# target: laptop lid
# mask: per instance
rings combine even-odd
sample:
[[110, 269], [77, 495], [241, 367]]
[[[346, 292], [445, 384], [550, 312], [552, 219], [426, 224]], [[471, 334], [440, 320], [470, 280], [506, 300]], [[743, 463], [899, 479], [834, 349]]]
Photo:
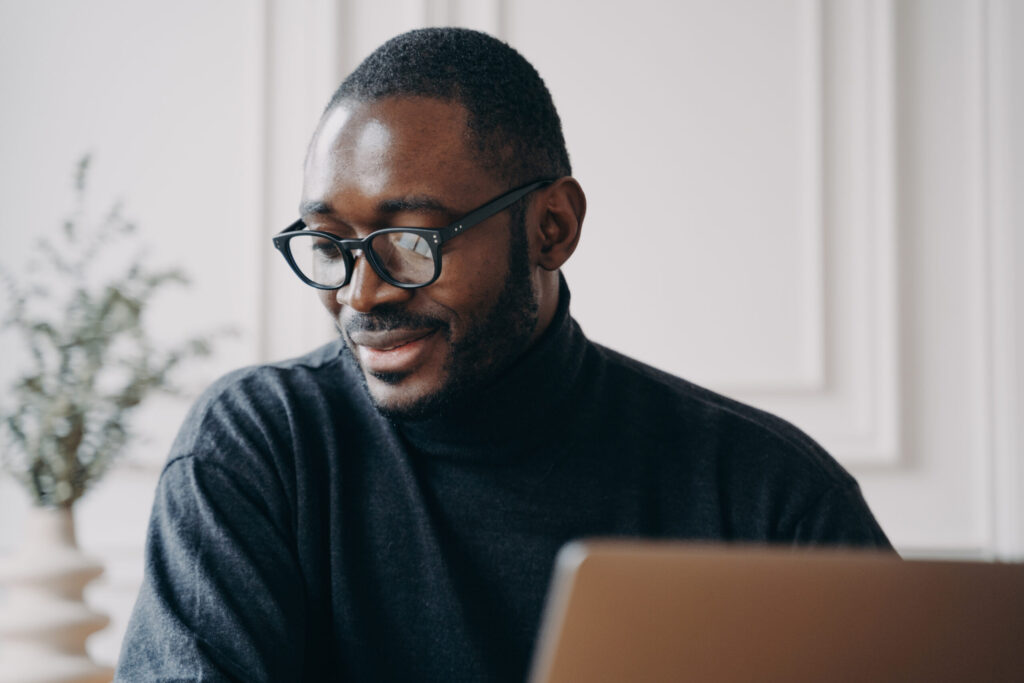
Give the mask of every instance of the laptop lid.
[[589, 541], [568, 544], [559, 555], [530, 678], [531, 683], [605, 682], [860, 681], [1024, 681], [1024, 565], [942, 561], [904, 561], [895, 556], [872, 551], [783, 549], [699, 546], [676, 542]]

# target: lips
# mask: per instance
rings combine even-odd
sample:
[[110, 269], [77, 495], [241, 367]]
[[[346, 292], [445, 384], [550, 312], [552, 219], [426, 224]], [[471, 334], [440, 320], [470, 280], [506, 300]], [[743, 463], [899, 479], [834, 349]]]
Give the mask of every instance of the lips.
[[413, 369], [427, 352], [429, 343], [435, 337], [436, 329], [420, 329], [416, 330], [359, 331], [349, 335], [364, 369], [371, 372], [384, 373], [404, 372]]
[[349, 335], [352, 342], [358, 346], [378, 351], [389, 351], [423, 338], [433, 333], [435, 329], [423, 329], [419, 330], [358, 331]]

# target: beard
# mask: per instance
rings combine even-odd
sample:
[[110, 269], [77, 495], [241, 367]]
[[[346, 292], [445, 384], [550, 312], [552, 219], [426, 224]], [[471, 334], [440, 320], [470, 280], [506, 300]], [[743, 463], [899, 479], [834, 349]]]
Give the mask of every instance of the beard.
[[[524, 224], [525, 210], [516, 205], [511, 212], [508, 273], [504, 286], [494, 302], [461, 338], [453, 340], [451, 326], [443, 319], [409, 313], [400, 306], [381, 306], [369, 313], [355, 317], [346, 323], [346, 330], [364, 329], [375, 330], [406, 328], [434, 328], [447, 339], [449, 351], [444, 360], [443, 385], [411, 402], [398, 405], [383, 403], [375, 398], [366, 381], [367, 374], [384, 383], [396, 385], [406, 379], [407, 373], [369, 372], [362, 367], [361, 381], [379, 413], [390, 419], [419, 420], [447, 412], [470, 400], [481, 390], [490, 385], [526, 350], [537, 323], [539, 306], [531, 278], [528, 245]], [[342, 332], [342, 336], [348, 344], [348, 336]]]

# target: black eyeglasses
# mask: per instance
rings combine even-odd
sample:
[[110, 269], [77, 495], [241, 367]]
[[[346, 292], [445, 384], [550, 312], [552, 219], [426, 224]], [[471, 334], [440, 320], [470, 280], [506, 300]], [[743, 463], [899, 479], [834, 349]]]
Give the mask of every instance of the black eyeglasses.
[[352, 252], [358, 251], [365, 255], [375, 272], [388, 284], [407, 289], [428, 286], [439, 277], [441, 269], [441, 245], [503, 210], [531, 192], [554, 182], [550, 180], [540, 180], [510, 191], [495, 198], [444, 228], [395, 227], [378, 230], [361, 239], [343, 239], [329, 233], [305, 229], [305, 223], [300, 219], [272, 238], [274, 245], [302, 281], [314, 288], [332, 290], [346, 286], [350, 281], [356, 258]]

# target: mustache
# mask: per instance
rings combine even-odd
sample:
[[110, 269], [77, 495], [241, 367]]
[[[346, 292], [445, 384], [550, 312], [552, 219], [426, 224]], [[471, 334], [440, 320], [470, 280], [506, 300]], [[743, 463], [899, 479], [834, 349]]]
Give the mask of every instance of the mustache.
[[336, 325], [348, 335], [358, 331], [389, 331], [401, 329], [417, 329], [432, 328], [445, 329], [449, 327], [448, 323], [436, 317], [411, 313], [399, 307], [383, 306], [375, 308], [371, 313], [356, 313]]

